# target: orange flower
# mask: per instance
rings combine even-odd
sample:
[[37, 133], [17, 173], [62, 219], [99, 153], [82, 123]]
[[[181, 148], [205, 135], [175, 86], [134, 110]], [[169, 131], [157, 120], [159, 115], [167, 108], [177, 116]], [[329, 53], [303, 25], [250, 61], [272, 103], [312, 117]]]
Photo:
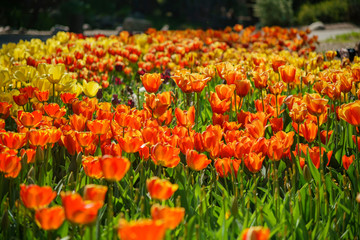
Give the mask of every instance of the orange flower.
[[163, 80], [161, 78], [161, 74], [159, 73], [145, 73], [144, 75], [140, 76], [140, 78], [147, 92], [152, 93], [158, 92], [157, 91]]
[[[310, 143], [314, 141], [317, 136], [318, 128], [317, 124], [312, 121], [306, 121], [306, 122], [300, 125], [300, 129], [299, 135], [304, 137], [306, 141]], [[298, 130], [296, 125], [294, 123], [293, 125], [296, 132]]]
[[75, 224], [89, 224], [95, 221], [97, 217], [98, 211], [102, 206], [102, 203], [98, 202], [86, 201], [83, 200], [79, 194], [75, 193], [68, 192], [66, 193], [62, 192], [61, 194], [62, 202], [63, 207], [64, 207], [66, 219], [71, 222]]
[[65, 219], [65, 213], [63, 207], [59, 206], [55, 206], [57, 207], [47, 208], [43, 208], [36, 211], [35, 216], [35, 221], [37, 225], [41, 228], [45, 230], [55, 230], [59, 228], [63, 223]]
[[73, 99], [75, 99], [76, 95], [76, 93], [63, 92], [65, 93], [61, 93], [60, 96], [60, 97], [64, 104], [70, 104]]
[[181, 108], [176, 108], [175, 111], [175, 116], [177, 120], [177, 125], [179, 126], [183, 126], [190, 129], [194, 126], [195, 116], [195, 107], [193, 106], [191, 106], [188, 111], [184, 110], [179, 109]]
[[165, 200], [169, 199], [178, 188], [178, 184], [171, 184], [168, 180], [162, 179], [157, 178], [159, 177], [152, 177], [152, 178], [146, 180], [147, 188], [147, 189], [152, 199]]
[[166, 228], [164, 221], [158, 220], [145, 220], [147, 219], [142, 220], [127, 222], [126, 220], [122, 219], [119, 221], [118, 236], [123, 240], [160, 240], [164, 239]]
[[132, 130], [125, 133], [124, 137], [119, 137], [117, 136], [115, 137], [119, 144], [122, 150], [128, 153], [134, 153], [139, 151], [141, 146], [144, 144], [142, 135], [140, 131], [136, 130]]
[[131, 164], [129, 160], [127, 158], [119, 156], [115, 157], [108, 155], [104, 155], [106, 156], [103, 156], [99, 159], [104, 178], [110, 181], [120, 181], [125, 175], [129, 169]]
[[278, 69], [282, 79], [285, 83], [290, 83], [295, 81], [296, 68], [294, 66], [290, 65], [284, 65], [278, 68]]
[[3, 152], [1, 153], [0, 154], [0, 172], [4, 173], [6, 178], [16, 178], [18, 175], [21, 169], [21, 159], [15, 155], [16, 153]]
[[27, 136], [25, 133], [7, 132], [1, 132], [0, 135], [0, 143], [11, 149], [19, 149], [23, 147], [26, 144], [27, 140]]
[[253, 80], [256, 88], [261, 89], [259, 90], [263, 89], [267, 87], [267, 82], [269, 77], [269, 73], [266, 71], [260, 74], [257, 72], [253, 72]]
[[91, 184], [90, 185], [86, 185], [84, 189], [84, 198], [85, 202], [87, 200], [95, 202], [99, 202], [102, 204], [104, 203], [105, 197], [108, 187], [106, 186]]
[[211, 80], [211, 77], [201, 74], [197, 73], [193, 73], [189, 75], [189, 79], [191, 80], [191, 85], [193, 93], [194, 92], [198, 92], [199, 94], [203, 90], [207, 83], [207, 82]]
[[167, 143], [159, 142], [151, 148], [151, 157], [155, 164], [157, 165], [161, 165], [163, 166], [172, 168], [177, 166], [180, 161], [179, 153], [180, 155], [180, 149], [174, 147]]
[[60, 108], [60, 106], [56, 103], [52, 103], [48, 104], [45, 104], [43, 108], [47, 115], [52, 118], [56, 118], [57, 119], [62, 117], [66, 114], [66, 110], [65, 107]]
[[236, 177], [240, 166], [241, 161], [228, 158], [219, 158], [215, 161], [214, 165], [217, 172], [220, 176], [221, 177], [226, 177], [233, 172], [235, 172], [234, 173]]
[[349, 157], [345, 155], [342, 158], [343, 166], [345, 170], [348, 170], [350, 165], [352, 164], [355, 158], [355, 156], [353, 155], [349, 156]]
[[272, 131], [275, 133], [279, 131], [283, 130], [283, 118], [274, 118], [276, 117], [272, 118], [269, 120], [271, 125]]
[[320, 134], [321, 142], [325, 145], [327, 141], [329, 141], [330, 138], [333, 132], [333, 130], [325, 131], [327, 130], [322, 130]]
[[307, 109], [310, 114], [317, 116], [319, 116], [324, 113], [326, 109], [326, 105], [328, 101], [329, 100], [320, 97], [320, 95], [316, 94], [308, 94], [308, 93], [304, 96], [303, 100], [307, 106]]
[[163, 92], [165, 93], [154, 95], [156, 94], [149, 94], [145, 93], [145, 103], [143, 103], [144, 109], [146, 109], [154, 118], [158, 118], [166, 112], [169, 107], [171, 103], [171, 93], [169, 92]]
[[170, 208], [171, 207], [161, 206], [157, 204], [156, 204], [151, 207], [151, 215], [153, 220], [163, 220], [167, 229], [173, 230], [174, 229], [178, 226], [183, 219], [185, 214], [185, 209], [180, 207]]
[[262, 121], [258, 119], [253, 120], [250, 124], [246, 124], [245, 126], [248, 132], [252, 137], [256, 139], [260, 137], [263, 137], [265, 132], [265, 128]]
[[241, 240], [253, 239], [260, 240], [266, 240], [270, 239], [270, 230], [266, 228], [259, 226], [255, 226], [257, 227], [251, 227], [244, 230], [243, 231], [241, 235]]
[[221, 100], [218, 95], [219, 94], [215, 93], [211, 92], [210, 95], [209, 101], [213, 112], [214, 113], [222, 114], [226, 112], [230, 109], [230, 104], [231, 102], [227, 99]]
[[41, 146], [41, 147], [45, 146], [48, 142], [50, 137], [49, 134], [48, 130], [44, 129], [31, 129], [27, 134], [30, 144], [34, 146]]
[[257, 154], [251, 151], [247, 157], [245, 157], [244, 162], [246, 166], [249, 170], [250, 172], [255, 173], [259, 171], [260, 171], [261, 167], [262, 167], [262, 163], [265, 157], [264, 156], [263, 157], [261, 153]]
[[25, 153], [27, 158], [27, 163], [34, 163], [35, 161], [35, 155], [36, 151], [33, 149], [21, 149], [20, 153], [22, 158], [25, 156]]
[[61, 129], [54, 127], [50, 127], [52, 128], [48, 128], [47, 130], [49, 133], [49, 138], [48, 143], [49, 143], [53, 144], [57, 142], [61, 139], [62, 133]]
[[28, 87], [24, 87], [18, 90], [20, 91], [20, 92], [24, 94], [27, 94], [28, 98], [30, 99], [34, 97], [34, 93], [38, 90], [38, 88], [31, 86], [26, 86]]
[[87, 122], [87, 126], [91, 132], [92, 132], [97, 135], [102, 135], [107, 133], [110, 129], [110, 121], [106, 119], [104, 120], [97, 120], [89, 121]]
[[75, 132], [71, 130], [71, 131], [65, 133], [64, 131], [62, 137], [61, 135], [61, 140], [62, 144], [66, 147], [67, 150], [70, 155], [75, 155], [75, 153], [78, 153], [82, 151], [81, 147], [77, 142], [75, 134]]
[[250, 90], [251, 86], [251, 84], [249, 80], [247, 79], [243, 79], [245, 80], [237, 80], [235, 81], [236, 91], [237, 95], [238, 95], [242, 98], [246, 96]]
[[340, 109], [339, 110], [339, 117], [352, 125], [359, 127], [360, 125], [360, 100], [356, 100], [355, 102], [350, 103], [341, 105]]
[[52, 190], [53, 189], [49, 186], [45, 186], [41, 187], [37, 185], [29, 185], [27, 186], [21, 183], [20, 188], [20, 197], [25, 206], [26, 207], [30, 209], [37, 209], [48, 206], [51, 202], [56, 196], [56, 192]]
[[211, 160], [209, 160], [205, 154], [200, 154], [198, 153], [194, 150], [188, 150], [186, 153], [186, 161], [188, 166], [193, 170], [198, 171], [202, 170], [208, 166], [211, 162]]
[[293, 122], [298, 123], [298, 124], [304, 121], [306, 116], [307, 116], [308, 112], [306, 105], [300, 101], [293, 103], [293, 104], [290, 110], [289, 115], [292, 118]]
[[279, 139], [274, 136], [272, 137], [271, 137], [267, 151], [268, 158], [274, 161], [280, 161], [283, 155], [284, 151], [283, 145], [280, 141]]
[[272, 60], [272, 65], [273, 71], [277, 73], [279, 68], [280, 67], [286, 64], [286, 62], [284, 58], [277, 56], [275, 56]]
[[49, 90], [45, 90], [47, 91], [35, 91], [35, 95], [38, 101], [40, 102], [44, 102], [48, 101], [49, 95]]
[[69, 117], [70, 121], [70, 124], [73, 130], [78, 131], [84, 131], [85, 127], [85, 124], [87, 120], [82, 114], [78, 115], [76, 114], [74, 114]]
[[18, 111], [18, 121], [24, 126], [28, 128], [35, 127], [39, 124], [42, 119], [42, 114], [41, 112], [37, 110], [38, 111], [33, 111], [31, 114], [30, 112]]
[[217, 85], [215, 88], [216, 93], [220, 100], [226, 100], [230, 99], [233, 95], [236, 87], [237, 86], [233, 85], [220, 84], [221, 85]]
[[94, 143], [96, 138], [96, 135], [89, 131], [87, 132], [78, 132], [76, 131], [75, 133], [76, 139], [79, 145], [84, 148], [85, 147], [87, 147]]
[[90, 177], [92, 178], [99, 179], [103, 177], [103, 174], [100, 162], [98, 157], [88, 156], [83, 156], [82, 159], [82, 165], [84, 169], [85, 174]]
[[0, 102], [0, 118], [5, 119], [9, 116], [10, 112], [10, 109], [12, 106], [13, 105], [6, 102]]
[[25, 92], [24, 94], [20, 94], [16, 96], [14, 94], [13, 99], [17, 105], [22, 106], [24, 106], [28, 101], [28, 96]]

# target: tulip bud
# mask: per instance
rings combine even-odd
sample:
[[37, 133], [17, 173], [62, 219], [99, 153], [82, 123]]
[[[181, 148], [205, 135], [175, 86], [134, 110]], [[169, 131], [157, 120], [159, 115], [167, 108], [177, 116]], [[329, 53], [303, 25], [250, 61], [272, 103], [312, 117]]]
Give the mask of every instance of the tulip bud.
[[305, 165], [303, 169], [303, 174], [306, 181], [309, 182], [312, 178], [310, 171], [307, 165]]

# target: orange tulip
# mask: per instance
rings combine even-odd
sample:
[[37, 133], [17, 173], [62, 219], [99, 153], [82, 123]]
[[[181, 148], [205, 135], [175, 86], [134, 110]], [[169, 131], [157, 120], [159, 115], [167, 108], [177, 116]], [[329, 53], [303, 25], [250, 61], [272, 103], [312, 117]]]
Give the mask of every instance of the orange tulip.
[[78, 132], [76, 131], [75, 133], [76, 139], [79, 145], [83, 148], [87, 147], [94, 143], [96, 139], [96, 135], [93, 133], [89, 131], [87, 132]]
[[163, 166], [172, 168], [177, 166], [180, 161], [180, 156], [179, 158], [180, 150], [180, 149], [174, 147], [167, 143], [165, 143], [159, 142], [151, 148], [151, 157], [153, 161], [156, 165], [161, 165]]
[[177, 125], [179, 126], [183, 126], [190, 129], [194, 126], [195, 116], [195, 108], [196, 107], [192, 106], [187, 110], [189, 111], [183, 110], [179, 109], [181, 108], [176, 108], [175, 111], [175, 116], [177, 120]]
[[[300, 127], [299, 132], [300, 130], [299, 135], [304, 137], [306, 141], [310, 143], [314, 141], [315, 140], [317, 136], [318, 128], [317, 124], [312, 121], [305, 121], [305, 123], [301, 124]], [[296, 132], [297, 130], [297, 125], [293, 124]]]
[[319, 116], [324, 113], [326, 109], [326, 105], [328, 101], [329, 100], [320, 97], [320, 95], [316, 94], [309, 94], [307, 93], [303, 98], [303, 100], [307, 106], [307, 109], [310, 114], [317, 116]]
[[247, 79], [243, 79], [245, 80], [237, 80], [235, 81], [236, 91], [237, 95], [238, 95], [242, 98], [246, 96], [249, 92], [251, 88], [251, 84], [249, 80]]
[[283, 118], [274, 118], [276, 117], [272, 118], [268, 121], [270, 121], [271, 128], [274, 133], [278, 132], [279, 131], [283, 130]]
[[178, 184], [171, 184], [168, 180], [162, 179], [157, 178], [159, 177], [153, 177], [151, 178], [146, 180], [147, 188], [147, 189], [152, 199], [165, 200], [169, 199], [178, 188]]
[[1, 132], [0, 135], [0, 143], [11, 149], [19, 149], [23, 147], [26, 144], [27, 140], [27, 136], [25, 133], [7, 132]]
[[97, 135], [102, 135], [107, 133], [110, 129], [110, 121], [106, 119], [104, 120], [97, 120], [89, 121], [87, 122], [87, 126], [91, 132], [92, 132]]
[[27, 158], [27, 163], [34, 163], [35, 161], [35, 155], [36, 151], [33, 149], [21, 149], [20, 153], [22, 158], [25, 156], [25, 153]]
[[52, 128], [48, 128], [47, 130], [49, 134], [49, 136], [48, 143], [49, 143], [53, 144], [57, 142], [61, 139], [62, 133], [61, 129], [54, 127], [50, 127]]
[[103, 204], [105, 199], [106, 191], [107, 193], [108, 187], [106, 186], [97, 185], [93, 184], [89, 184], [91, 185], [86, 185], [84, 189], [84, 200], [87, 201], [87, 200], [95, 202], [99, 202]]
[[306, 104], [305, 104], [301, 102], [295, 102], [292, 106], [290, 110], [289, 115], [295, 123], [300, 123], [304, 121], [306, 116], [307, 116], [308, 112]]
[[40, 102], [44, 102], [48, 101], [49, 97], [49, 90], [45, 90], [47, 91], [35, 91], [35, 95], [38, 101]]
[[159, 128], [153, 127], [144, 127], [141, 132], [145, 143], [147, 143], [151, 145], [151, 146], [157, 144], [159, 140], [158, 134], [159, 130]]
[[355, 158], [355, 156], [353, 155], [349, 156], [349, 157], [345, 155], [342, 158], [343, 166], [345, 170], [348, 170], [350, 165], [352, 164]]
[[125, 137], [118, 137], [117, 135], [116, 139], [118, 142], [122, 150], [128, 153], [134, 153], [139, 151], [141, 146], [144, 144], [141, 132], [137, 130], [131, 130], [133, 131], [126, 132], [124, 136]]
[[259, 226], [255, 227], [251, 227], [244, 230], [243, 231], [241, 235], [241, 240], [255, 239], [258, 240], [266, 240], [270, 239], [270, 230], [266, 228]]
[[207, 83], [207, 82], [211, 80], [211, 77], [201, 74], [197, 73], [193, 73], [189, 75], [189, 78], [191, 82], [192, 92], [196, 92], [198, 93], [202, 92], [202, 91], [205, 87]]
[[0, 153], [0, 172], [4, 173], [6, 178], [16, 178], [18, 175], [21, 169], [21, 159], [15, 155], [16, 153], [17, 152], [12, 153], [2, 151], [4, 152]]
[[157, 91], [163, 80], [161, 78], [161, 74], [159, 73], [145, 73], [144, 75], [140, 76], [141, 81], [147, 92], [152, 93], [158, 92]]
[[75, 132], [71, 130], [71, 131], [65, 133], [64, 131], [62, 137], [61, 135], [61, 140], [62, 144], [66, 147], [67, 150], [70, 155], [75, 155], [75, 153], [78, 153], [82, 151], [81, 147], [78, 143], [76, 139]]
[[327, 130], [322, 130], [320, 133], [321, 142], [325, 145], [327, 141], [329, 141], [330, 138], [333, 132], [333, 130], [325, 131]]
[[68, 192], [66, 193], [62, 192], [61, 194], [62, 202], [65, 212], [65, 216], [67, 220], [75, 224], [89, 224], [95, 221], [97, 217], [98, 211], [102, 206], [102, 203], [98, 202], [86, 201], [83, 200], [79, 194], [75, 193]]
[[221, 85], [217, 85], [215, 88], [216, 93], [220, 100], [226, 100], [230, 99], [233, 95], [236, 87], [237, 86], [233, 85], [220, 84]]
[[66, 110], [65, 107], [60, 108], [60, 106], [56, 103], [52, 103], [48, 104], [45, 104], [43, 108], [47, 115], [52, 118], [57, 118], [57, 119], [62, 117], [66, 114]]
[[31, 112], [18, 111], [18, 116], [17, 118], [20, 123], [24, 126], [28, 128], [35, 127], [39, 124], [42, 119], [42, 114], [39, 110]]
[[36, 91], [38, 91], [38, 88], [31, 86], [26, 86], [28, 87], [24, 87], [18, 90], [20, 91], [20, 92], [27, 95], [29, 99], [33, 98], [35, 94]]
[[103, 174], [100, 162], [98, 157], [88, 156], [83, 156], [82, 161], [82, 165], [84, 169], [85, 174], [90, 177], [92, 178], [99, 179], [103, 177]]
[[209, 160], [205, 154], [200, 154], [198, 153], [194, 150], [188, 150], [186, 153], [186, 161], [188, 166], [193, 170], [198, 171], [202, 170], [208, 166], [211, 162], [211, 160]]
[[26, 207], [30, 209], [37, 209], [48, 206], [51, 202], [56, 196], [56, 192], [52, 190], [53, 189], [49, 186], [45, 186], [41, 187], [37, 185], [29, 185], [27, 186], [21, 183], [20, 188], [20, 197], [25, 206]]
[[63, 207], [59, 206], [55, 206], [57, 207], [47, 208], [43, 208], [36, 211], [35, 216], [35, 221], [37, 225], [41, 228], [45, 230], [55, 230], [59, 228], [63, 223], [65, 219], [65, 213]]
[[30, 144], [34, 146], [39, 146], [43, 147], [44, 146], [48, 143], [49, 139], [49, 134], [48, 130], [44, 129], [32, 129], [28, 132], [27, 133], [28, 139]]
[[284, 65], [278, 68], [281, 77], [284, 82], [287, 83], [287, 84], [295, 81], [296, 68], [294, 66], [290, 65]]
[[86, 120], [87, 120], [82, 114], [78, 115], [76, 114], [74, 114], [69, 117], [70, 121], [70, 124], [73, 130], [78, 131], [84, 131], [85, 127]]
[[72, 100], [76, 98], [76, 93], [75, 93], [63, 92], [65, 93], [61, 93], [60, 96], [60, 97], [64, 104], [70, 104]]
[[5, 119], [9, 116], [10, 112], [10, 109], [12, 106], [13, 105], [6, 102], [0, 102], [0, 117], [1, 119]]
[[258, 119], [253, 120], [250, 124], [246, 124], [245, 126], [248, 132], [252, 137], [256, 139], [264, 136], [265, 130], [266, 127], [264, 126], [262, 121]]
[[274, 161], [279, 161], [281, 160], [283, 156], [284, 150], [283, 146], [279, 139], [273, 136], [274, 137], [271, 137], [267, 151], [268, 158]]
[[220, 176], [221, 177], [226, 177], [230, 174], [231, 174], [231, 176], [233, 171], [236, 177], [240, 166], [240, 162], [241, 163], [239, 160], [235, 160], [228, 158], [219, 158], [215, 161], [214, 165], [217, 172]]
[[261, 89], [259, 90], [263, 89], [267, 87], [268, 77], [269, 79], [269, 73], [266, 71], [260, 74], [257, 72], [253, 72], [253, 80], [256, 88]]
[[123, 240], [160, 240], [164, 239], [166, 228], [165, 222], [160, 220], [145, 220], [147, 219], [142, 220], [127, 222], [126, 220], [122, 219], [119, 221], [118, 236]]
[[360, 100], [356, 100], [355, 102], [350, 103], [341, 105], [340, 109], [339, 110], [339, 117], [352, 125], [359, 127], [360, 125]]
[[260, 171], [261, 167], [262, 167], [262, 163], [265, 157], [264, 156], [263, 157], [261, 153], [257, 154], [251, 151], [247, 157], [245, 157], [244, 162], [246, 166], [249, 170], [250, 172], [255, 173], [259, 171]]
[[120, 156], [116, 157], [110, 156], [111, 155], [106, 155], [104, 156], [103, 156], [99, 159], [104, 178], [110, 181], [120, 181], [125, 175], [129, 169], [131, 164], [129, 160], [126, 158]]
[[28, 101], [28, 96], [25, 92], [24, 94], [20, 94], [16, 96], [14, 94], [13, 98], [14, 102], [18, 105], [20, 106], [24, 106]]
[[221, 100], [218, 95], [219, 94], [215, 93], [211, 92], [210, 95], [209, 101], [213, 112], [214, 113], [222, 114], [226, 112], [230, 109], [230, 104], [231, 102], [227, 99]]
[[286, 62], [284, 58], [277, 56], [275, 56], [272, 60], [272, 65], [273, 71], [277, 73], [279, 68], [280, 67], [286, 64]]
[[180, 207], [170, 208], [171, 207], [161, 206], [157, 204], [156, 204], [151, 207], [151, 215], [153, 220], [163, 220], [165, 223], [166, 229], [174, 230], [180, 223], [183, 219], [185, 214], [185, 209]]

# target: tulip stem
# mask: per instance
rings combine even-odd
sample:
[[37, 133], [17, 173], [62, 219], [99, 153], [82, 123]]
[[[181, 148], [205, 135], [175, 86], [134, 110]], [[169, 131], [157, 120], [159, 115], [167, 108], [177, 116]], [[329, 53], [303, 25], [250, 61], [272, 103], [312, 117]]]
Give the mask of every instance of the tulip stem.
[[108, 239], [112, 239], [112, 229], [113, 211], [113, 186], [112, 182], [108, 182], [109, 195], [108, 196], [108, 212], [107, 210], [108, 216], [107, 222], [108, 224], [108, 235], [107, 233]]
[[320, 130], [321, 132], [320, 125], [320, 118], [321, 117], [317, 116], [318, 132], [319, 149], [320, 159], [320, 163], [321, 167], [323, 170], [324, 173], [325, 171], [325, 166], [323, 162], [321, 151], [321, 143]]
[[200, 128], [199, 116], [200, 112], [200, 98], [201, 92], [197, 92], [197, 102], [196, 117], [196, 122], [195, 120], [197, 127], [198, 132]]

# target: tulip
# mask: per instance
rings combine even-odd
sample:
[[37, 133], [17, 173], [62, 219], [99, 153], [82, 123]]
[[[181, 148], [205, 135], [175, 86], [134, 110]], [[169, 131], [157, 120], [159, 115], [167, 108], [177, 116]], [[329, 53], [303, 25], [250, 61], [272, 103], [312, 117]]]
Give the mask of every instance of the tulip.
[[75, 224], [82, 224], [80, 225], [93, 223], [96, 219], [98, 214], [98, 210], [102, 207], [102, 203], [98, 202], [86, 201], [83, 200], [79, 194], [75, 193], [66, 192], [66, 193], [62, 192], [61, 194], [62, 202], [65, 212], [65, 216], [67, 220]]
[[355, 158], [355, 156], [353, 155], [349, 156], [349, 157], [345, 155], [342, 158], [343, 166], [345, 170], [348, 170], [350, 165], [352, 164]]
[[6, 119], [10, 114], [10, 110], [12, 106], [12, 104], [10, 104], [7, 102], [0, 102], [0, 118], [2, 119]]
[[176, 167], [180, 161], [180, 156], [179, 158], [180, 151], [181, 150], [170, 145], [170, 144], [159, 142], [151, 148], [151, 157], [153, 161], [156, 165], [159, 165], [171, 168]]
[[152, 199], [165, 200], [169, 199], [178, 188], [178, 184], [171, 184], [168, 180], [162, 179], [157, 178], [159, 177], [152, 177], [146, 181], [147, 187], [147, 189]]
[[30, 113], [30, 112], [19, 111], [18, 114], [17, 120], [24, 126], [28, 128], [35, 127], [39, 124], [42, 119], [42, 113], [39, 111], [34, 111]]
[[174, 230], [180, 223], [183, 219], [185, 214], [185, 209], [180, 207], [170, 208], [171, 207], [161, 206], [157, 204], [156, 204], [151, 207], [151, 215], [153, 220], [163, 220], [165, 224], [166, 229]]
[[109, 181], [120, 181], [125, 175], [129, 169], [130, 167], [130, 161], [126, 158], [119, 156], [120, 157], [115, 157], [108, 155], [104, 155], [106, 156], [103, 156], [99, 159], [104, 178], [108, 180]]
[[270, 239], [270, 230], [266, 228], [259, 226], [255, 226], [257, 227], [251, 227], [244, 230], [243, 231], [241, 234], [241, 240], [253, 239], [260, 240], [266, 240]]
[[193, 170], [198, 171], [202, 170], [208, 166], [211, 162], [211, 160], [209, 160], [205, 154], [200, 154], [198, 153], [194, 150], [188, 150], [186, 153], [186, 161], [188, 166]]
[[161, 74], [159, 73], [145, 73], [144, 75], [140, 76], [141, 81], [147, 92], [152, 93], [156, 93], [159, 88], [163, 80], [161, 78]]
[[36, 211], [35, 216], [35, 221], [37, 225], [41, 228], [45, 230], [55, 230], [59, 228], [62, 224], [65, 219], [65, 213], [63, 207], [59, 206], [55, 206], [57, 207], [47, 208], [43, 208]]
[[214, 165], [218, 174], [221, 176], [219, 177], [226, 177], [230, 174], [234, 173], [236, 178], [240, 165], [240, 161], [231, 159], [229, 158], [219, 158], [215, 161]]
[[127, 222], [126, 220], [122, 219], [119, 221], [118, 236], [123, 240], [160, 240], [164, 239], [165, 235], [166, 227], [164, 221], [158, 220], [145, 220], [147, 219], [142, 220]]
[[56, 192], [52, 190], [51, 186], [47, 186], [41, 187], [37, 185], [29, 185], [27, 186], [21, 183], [20, 188], [20, 197], [22, 201], [25, 206], [26, 207], [30, 209], [37, 209], [48, 206], [51, 202], [56, 196]]
[[103, 204], [108, 187], [99, 185], [91, 184], [90, 185], [86, 185], [84, 189], [84, 200], [87, 201], [87, 200], [95, 202], [99, 202]]
[[1, 144], [2, 144], [11, 149], [19, 149], [23, 147], [26, 144], [27, 140], [27, 136], [25, 133], [7, 132], [1, 132], [0, 135]]

